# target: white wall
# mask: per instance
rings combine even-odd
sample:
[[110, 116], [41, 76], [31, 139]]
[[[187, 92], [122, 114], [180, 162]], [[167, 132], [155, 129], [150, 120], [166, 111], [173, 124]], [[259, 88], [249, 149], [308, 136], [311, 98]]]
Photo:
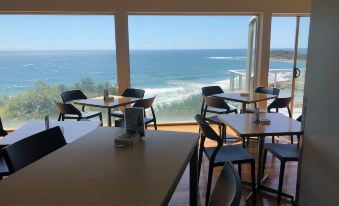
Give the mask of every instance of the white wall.
[[339, 205], [339, 0], [313, 0], [309, 43], [309, 47], [305, 91], [305, 106], [306, 116], [305, 123], [303, 149], [301, 164], [300, 193], [300, 205], [305, 206], [316, 206]]

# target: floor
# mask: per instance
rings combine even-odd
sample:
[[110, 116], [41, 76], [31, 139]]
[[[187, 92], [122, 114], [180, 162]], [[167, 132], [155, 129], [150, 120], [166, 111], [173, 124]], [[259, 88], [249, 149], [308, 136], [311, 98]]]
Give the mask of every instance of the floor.
[[[169, 204], [170, 205], [189, 205], [189, 172], [187, 168], [185, 172], [180, 181], [174, 194]], [[286, 164], [283, 191], [294, 195], [295, 193], [296, 180], [298, 163], [297, 162], [290, 162]], [[269, 174], [269, 179], [266, 184], [275, 188], [277, 188], [278, 182], [280, 162], [278, 159], [274, 158], [268, 152], [266, 167], [265, 172]], [[207, 181], [208, 168], [208, 164], [207, 159], [204, 159], [200, 176], [199, 187], [199, 204], [204, 206], [205, 202], [205, 196]], [[276, 200], [276, 196], [269, 194], [265, 194], [261, 193], [257, 195], [256, 205], [260, 206], [263, 205], [267, 206], [278, 205]], [[174, 126], [159, 126], [159, 130], [179, 131], [190, 132], [198, 132], [198, 127], [195, 125], [179, 125]], [[257, 142], [254, 138], [253, 140], [251, 140], [249, 145], [248, 150], [256, 159], [257, 155]], [[246, 205], [246, 198], [250, 191], [250, 186], [243, 186], [242, 193], [242, 197], [240, 205]], [[242, 168], [242, 176], [244, 180], [249, 180], [250, 175], [249, 171], [249, 167], [244, 165]], [[213, 189], [216, 180], [220, 172], [221, 168], [216, 168], [213, 176], [212, 187]], [[279, 143], [289, 143], [289, 137], [276, 137]], [[279, 205], [285, 206], [286, 205], [292, 205], [289, 199], [283, 199]], [[240, 143], [238, 139], [230, 139], [228, 144], [238, 144]], [[228, 136], [235, 136], [232, 131], [227, 131]], [[209, 146], [213, 146], [215, 144], [211, 141], [205, 143]], [[271, 138], [267, 137], [266, 141], [270, 142]], [[251, 203], [247, 204], [251, 206]]]

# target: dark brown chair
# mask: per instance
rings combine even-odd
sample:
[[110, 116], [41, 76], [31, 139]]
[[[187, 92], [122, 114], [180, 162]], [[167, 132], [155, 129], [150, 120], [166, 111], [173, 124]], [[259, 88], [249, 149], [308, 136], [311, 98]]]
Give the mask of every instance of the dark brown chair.
[[[255, 93], [266, 94], [274, 95], [278, 96], [280, 92], [280, 89], [279, 88], [271, 87], [258, 87], [257, 89], [256, 87]], [[245, 109], [247, 110], [243, 113], [253, 113], [256, 112], [252, 109]], [[254, 107], [256, 108], [257, 107], [256, 103], [254, 103]]]
[[[154, 125], [155, 130], [157, 130], [157, 126], [155, 113], [152, 104], [153, 106], [153, 104], [155, 97], [151, 97], [153, 98], [141, 99], [136, 101], [132, 107], [140, 107], [144, 109], [144, 119], [145, 127], [147, 130], [147, 125], [151, 123], [155, 124]], [[118, 127], [125, 127], [125, 123], [124, 119], [117, 119], [119, 120], [115, 120], [115, 126]], [[153, 117], [149, 118], [146, 116], [146, 110], [149, 109], [150, 109]]]
[[[144, 97], [145, 91], [141, 89], [129, 88], [125, 89], [121, 96], [134, 98], [138, 98], [143, 99]], [[122, 111], [116, 110], [111, 112], [111, 116], [112, 116], [116, 118], [124, 118], [124, 113]]]
[[1, 153], [5, 161], [8, 168], [8, 173], [11, 174], [17, 171], [39, 159], [62, 147], [67, 144], [62, 133], [59, 126], [53, 128], [49, 129], [33, 135], [21, 140], [6, 147], [1, 150]]
[[226, 161], [220, 175], [219, 176], [209, 202], [209, 206], [238, 206], [240, 202], [242, 190], [241, 189], [241, 181], [239, 176], [236, 170], [232, 164], [233, 163], [227, 162]]
[[65, 103], [61, 103], [55, 102], [56, 105], [59, 110], [60, 114], [58, 120], [59, 121], [63, 121], [66, 119], [75, 119], [78, 121], [80, 121], [82, 119], [90, 119], [98, 116], [101, 122], [102, 122], [102, 116], [101, 112], [92, 112], [91, 111], [87, 112], [82, 112], [77, 109], [74, 105]]
[[[63, 103], [71, 103], [72, 101], [79, 100], [87, 99], [86, 95], [80, 90], [69, 90], [71, 91], [66, 91], [61, 93], [60, 95], [62, 99]], [[102, 121], [102, 113], [97, 111], [95, 111], [85, 112], [85, 105], [82, 106], [82, 112], [85, 113], [81, 115], [84, 116], [90, 116], [90, 118], [97, 117], [99, 117], [100, 121]], [[64, 115], [64, 118], [62, 119], [75, 119], [74, 116], [72, 116]], [[62, 117], [60, 112], [59, 119], [63, 118]], [[88, 119], [87, 117], [86, 119]]]
[[282, 190], [284, 177], [285, 167], [286, 162], [291, 161], [298, 161], [299, 159], [299, 145], [295, 144], [284, 144], [266, 143], [265, 146], [264, 152], [263, 163], [262, 176], [264, 175], [264, 171], [267, 157], [267, 151], [271, 151], [272, 155], [279, 159], [281, 163], [280, 168], [279, 180], [278, 187], [278, 192], [277, 190], [278, 197], [277, 201], [279, 202], [281, 201], [281, 197], [283, 193]]
[[7, 135], [9, 133], [5, 130], [4, 130], [1, 118], [0, 119], [0, 136], [2, 136], [2, 137]]
[[[235, 109], [231, 109], [229, 106], [223, 99], [215, 97], [208, 96], [204, 96], [204, 101], [206, 105], [206, 108], [211, 108], [209, 107], [216, 109], [212, 112], [215, 114], [228, 114], [233, 113], [237, 114], [237, 110]], [[219, 131], [220, 136], [222, 137], [223, 141], [226, 141], [226, 125], [218, 119], [216, 115], [210, 116], [208, 117], [206, 116], [208, 111], [209, 110], [205, 109], [202, 116], [207, 121], [214, 124], [218, 125]]]
[[[202, 88], [202, 93], [203, 97], [207, 96], [211, 96], [212, 95], [224, 93], [224, 91], [220, 88], [222, 87], [216, 86], [207, 86]], [[203, 115], [205, 111], [205, 113], [214, 113], [219, 111], [219, 109], [217, 108], [209, 107], [206, 105], [205, 104], [205, 99], [203, 98], [201, 110], [201, 115]]]
[[[198, 170], [198, 178], [200, 175], [203, 153], [204, 153], [209, 161], [208, 177], [206, 197], [206, 205], [208, 205], [210, 196], [211, 189], [211, 185], [213, 174], [213, 168], [219, 166], [223, 166], [227, 162], [231, 162], [234, 164], [238, 164], [238, 173], [241, 178], [241, 164], [251, 164], [251, 182], [253, 197], [253, 202], [255, 202], [256, 195], [255, 190], [256, 190], [255, 185], [255, 161], [253, 157], [244, 149], [239, 145], [223, 145], [223, 141], [199, 114], [194, 117], [201, 129], [201, 136], [199, 149]], [[207, 138], [218, 143], [216, 147], [205, 147], [204, 143]]]
[[[287, 97], [283, 98], [279, 98], [275, 99], [267, 108], [267, 110], [270, 114], [272, 111], [273, 110], [275, 110], [276, 113], [278, 113], [280, 108], [281, 109], [286, 108], [288, 112], [289, 117], [292, 118], [292, 114], [289, 105], [290, 107], [290, 105], [292, 98], [293, 97]], [[273, 135], [272, 137], [272, 143], [276, 142], [275, 141], [275, 139]], [[291, 136], [291, 144], [293, 144], [293, 136]]]

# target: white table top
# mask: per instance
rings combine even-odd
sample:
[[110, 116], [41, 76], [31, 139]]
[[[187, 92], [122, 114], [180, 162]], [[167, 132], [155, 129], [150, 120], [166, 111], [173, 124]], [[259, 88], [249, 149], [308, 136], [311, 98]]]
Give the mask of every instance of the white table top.
[[147, 130], [144, 143], [134, 144], [132, 148], [115, 148], [114, 139], [119, 135], [125, 132], [123, 128], [117, 128], [99, 127], [94, 131], [52, 153], [11, 175], [0, 182], [0, 195], [1, 205], [24, 206], [48, 205], [52, 206], [79, 205], [83, 206], [128, 205], [134, 206], [138, 205], [157, 206], [167, 204], [188, 164], [198, 144], [198, 135], [191, 133], [159, 131]]
[[[64, 136], [67, 143], [73, 142], [75, 140], [96, 129], [100, 125], [100, 121], [74, 121], [71, 120], [67, 121], [50, 121], [50, 127], [59, 126], [63, 128], [64, 132]], [[6, 136], [0, 139], [0, 145], [9, 145], [14, 143], [20, 140], [42, 131], [45, 129], [45, 122], [41, 120], [37, 120], [35, 121], [31, 121], [27, 123], [21, 127], [10, 133]]]

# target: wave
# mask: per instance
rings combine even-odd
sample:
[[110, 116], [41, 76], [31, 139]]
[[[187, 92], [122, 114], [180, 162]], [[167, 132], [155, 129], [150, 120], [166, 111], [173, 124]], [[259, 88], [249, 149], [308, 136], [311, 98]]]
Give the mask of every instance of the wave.
[[207, 57], [207, 59], [220, 60], [238, 60], [247, 59], [247, 57], [245, 56], [234, 56], [236, 57], [232, 56], [210, 56], [212, 57]]

